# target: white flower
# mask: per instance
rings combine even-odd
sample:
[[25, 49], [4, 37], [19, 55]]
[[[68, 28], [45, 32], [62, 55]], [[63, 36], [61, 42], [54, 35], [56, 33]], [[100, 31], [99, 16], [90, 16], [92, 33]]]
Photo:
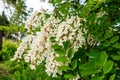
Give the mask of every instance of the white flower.
[[30, 57], [26, 56], [25, 58], [24, 56], [25, 62], [29, 62], [30, 61]]
[[34, 64], [30, 64], [30, 68], [33, 70], [37, 69], [36, 68]]
[[15, 61], [17, 59], [15, 57], [10, 59], [11, 61]]

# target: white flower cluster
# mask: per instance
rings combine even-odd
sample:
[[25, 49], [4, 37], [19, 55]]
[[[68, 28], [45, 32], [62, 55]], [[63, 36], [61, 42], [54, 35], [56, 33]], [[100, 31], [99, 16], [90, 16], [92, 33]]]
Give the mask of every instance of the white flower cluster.
[[57, 62], [55, 59], [56, 56], [59, 56], [55, 54], [53, 50], [50, 51], [49, 49], [50, 53], [47, 52], [45, 56], [46, 58], [46, 66], [45, 64], [46, 69], [46, 73], [50, 76], [52, 75], [52, 77], [57, 77], [57, 73], [62, 74], [62, 72], [58, 70], [58, 67], [62, 65], [62, 63], [61, 62]]
[[[75, 16], [69, 17], [65, 20], [61, 22], [59, 19], [55, 19], [55, 17], [51, 16], [51, 17], [47, 19], [44, 25], [41, 29], [39, 33], [39, 34], [33, 36], [29, 35], [20, 45], [13, 59], [21, 59], [23, 55], [23, 57], [25, 60], [25, 62], [29, 62], [30, 64], [31, 69], [35, 69], [35, 66], [40, 64], [44, 59], [46, 63], [45, 65], [46, 69], [46, 73], [50, 76], [55, 77], [58, 75], [56, 74], [62, 74], [62, 73], [58, 68], [64, 64], [56, 61], [55, 58], [59, 56], [59, 55], [55, 53], [53, 49], [50, 47], [55, 43], [53, 42], [51, 42], [51, 38], [54, 37], [55, 37], [55, 42], [56, 42], [60, 45], [63, 46], [63, 42], [67, 41], [68, 39], [71, 43], [71, 47], [73, 47], [76, 52], [80, 46], [81, 48], [82, 46], [85, 42], [85, 40], [83, 36], [81, 25], [80, 18]], [[33, 30], [35, 28], [34, 21], [36, 25], [36, 22], [40, 20], [37, 19], [40, 19], [38, 15], [38, 12], [37, 14], [35, 13], [34, 17], [32, 16], [33, 18], [30, 19], [33, 21], [27, 21], [32, 23], [27, 23], [26, 28], [29, 30], [31, 30], [31, 24]], [[64, 65], [68, 65], [66, 62]], [[28, 45], [29, 43], [29, 47]]]
[[35, 11], [33, 15], [30, 16], [27, 20], [26, 22], [25, 20], [25, 28], [26, 28], [28, 32], [32, 30], [35, 30], [35, 28], [40, 27], [43, 21], [43, 24], [46, 20], [45, 11], [41, 12], [41, 13], [37, 11]]
[[26, 50], [32, 42], [34, 38], [34, 36], [32, 35], [27, 35], [26, 38], [23, 39], [21, 43], [17, 49], [17, 51], [15, 53], [14, 58], [10, 59], [13, 61], [17, 59], [18, 59], [19, 62], [21, 58], [22, 60], [22, 56]]
[[80, 47], [82, 47], [82, 46], [85, 41], [85, 39], [84, 39], [82, 30], [81, 25], [80, 18], [75, 16], [70, 17], [69, 19], [69, 17], [63, 22], [58, 25], [56, 36], [56, 42], [57, 40], [59, 45], [64, 45], [61, 43], [68, 41], [66, 40], [70, 40], [70, 41], [72, 44], [75, 51], [78, 51], [76, 50]]

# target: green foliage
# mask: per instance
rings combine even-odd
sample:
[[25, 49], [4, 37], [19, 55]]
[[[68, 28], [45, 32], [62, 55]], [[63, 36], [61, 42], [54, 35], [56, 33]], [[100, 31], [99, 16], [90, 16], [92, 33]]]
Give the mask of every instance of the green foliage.
[[[73, 59], [73, 58], [75, 54], [74, 49], [70, 47], [71, 44], [69, 40], [65, 42], [63, 42], [63, 46], [60, 46], [57, 44], [50, 46], [54, 49], [55, 53], [59, 55], [59, 57], [56, 57], [55, 60], [59, 62], [63, 63], [63, 65], [59, 67], [59, 70], [63, 72], [62, 77], [63, 75], [62, 79], [72, 79], [76, 77], [78, 75], [75, 75], [79, 72], [77, 70], [76, 72], [77, 66], [77, 62], [78, 60], [77, 59]], [[68, 64], [69, 65], [64, 65], [64, 64]]]
[[0, 52], [0, 57], [1, 61], [9, 60], [9, 59], [13, 57], [14, 54], [17, 49], [17, 44], [12, 42], [11, 40], [4, 40], [3, 43], [2, 50]]
[[[120, 61], [119, 63], [120, 57], [120, 42], [119, 33], [120, 29], [119, 27], [115, 27], [113, 26], [120, 22], [119, 9], [119, 5], [120, 1], [108, 0], [86, 0], [86, 1], [85, 5], [81, 5], [75, 0], [70, 0], [62, 3], [61, 4], [62, 0], [55, 0], [51, 2], [56, 6], [55, 15], [57, 17], [59, 17], [63, 19], [67, 17], [65, 16], [68, 15], [72, 16], [76, 15], [82, 18], [83, 18], [82, 23], [82, 28], [83, 26], [86, 30], [87, 28], [87, 34], [85, 35], [86, 39], [86, 47], [82, 46], [84, 47], [80, 48], [78, 52], [74, 52], [73, 48], [69, 48], [70, 44], [69, 42], [65, 42], [64, 45], [65, 46], [63, 50], [65, 49], [67, 56], [65, 56], [69, 59], [69, 63], [68, 67], [70, 67], [69, 69], [67, 68], [62, 71], [64, 71], [63, 75], [69, 74], [72, 75], [76, 76], [76, 74], [79, 74], [81, 78], [81, 79], [86, 80], [119, 80], [120, 74], [119, 76], [120, 69], [119, 71], [120, 65]], [[68, 12], [70, 11], [70, 8], [72, 12]], [[78, 72], [75, 70], [79, 70]], [[66, 77], [67, 79], [70, 77]], [[65, 7], [66, 9], [62, 8]], [[68, 6], [66, 5], [67, 3], [68, 5]]]
[[[11, 36], [10, 34], [14, 34], [18, 32], [18, 26], [13, 25], [11, 26], [0, 26], [0, 30], [4, 31], [5, 37], [7, 37], [7, 38]], [[23, 33], [24, 31], [25, 33], [25, 29], [24, 26], [20, 26], [19, 29], [19, 31]]]
[[[52, 78], [48, 76], [47, 75], [45, 72], [45, 65], [44, 67], [45, 62], [42, 62], [40, 66], [39, 64], [36, 69], [37, 70], [31, 70], [29, 67], [29, 65], [23, 62], [19, 63], [20, 62], [14, 62], [14, 63], [11, 61], [6, 61], [5, 60], [4, 65], [6, 68], [4, 69], [8, 72], [9, 76], [8, 74], [6, 78], [6, 75], [2, 75], [0, 76], [0, 80], [55, 80], [58, 78]], [[4, 72], [3, 74], [5, 74]]]

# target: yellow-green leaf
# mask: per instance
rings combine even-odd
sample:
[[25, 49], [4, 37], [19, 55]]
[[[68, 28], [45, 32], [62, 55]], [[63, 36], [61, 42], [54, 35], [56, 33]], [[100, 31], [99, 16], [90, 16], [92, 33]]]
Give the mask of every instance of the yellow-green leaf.
[[108, 56], [104, 50], [103, 52], [99, 53], [100, 54], [96, 57], [95, 61], [95, 65], [100, 66], [104, 65], [106, 63]]
[[76, 77], [72, 74], [65, 74], [64, 77], [70, 79], [72, 79]]
[[88, 63], [90, 62], [83, 64], [79, 66], [79, 69], [95, 69], [96, 68], [94, 64], [95, 63]]
[[75, 53], [73, 48], [70, 48], [68, 52], [68, 57], [71, 59], [73, 57], [74, 53]]
[[119, 36], [115, 36], [111, 38], [110, 43], [113, 43], [119, 40]]
[[103, 76], [96, 76], [91, 79], [92, 80], [103, 80]]
[[104, 74], [106, 74], [110, 72], [112, 70], [113, 66], [113, 61], [110, 60], [106, 62], [103, 66], [103, 70]]
[[109, 80], [114, 80], [116, 75], [117, 74], [112, 74], [114, 75], [111, 75]]
[[59, 62], [68, 62], [69, 60], [65, 57], [56, 57], [55, 60]]
[[75, 69], [77, 66], [77, 60], [73, 60], [71, 63], [73, 69]]
[[117, 43], [112, 46], [114, 47], [120, 49], [120, 44], [118, 43]]
[[95, 69], [86, 69], [84, 70], [80, 70], [81, 77], [82, 76], [87, 76], [93, 74], [100, 72]]
[[63, 70], [61, 71], [66, 70], [70, 70], [72, 69], [68, 66], [61, 66], [60, 65], [59, 70]]
[[64, 43], [64, 48], [65, 50], [69, 48], [70, 44], [70, 41], [69, 40]]
[[62, 56], [63, 56], [67, 53], [62, 49], [60, 48], [58, 49], [53, 50], [56, 52], [54, 53], [56, 53]]

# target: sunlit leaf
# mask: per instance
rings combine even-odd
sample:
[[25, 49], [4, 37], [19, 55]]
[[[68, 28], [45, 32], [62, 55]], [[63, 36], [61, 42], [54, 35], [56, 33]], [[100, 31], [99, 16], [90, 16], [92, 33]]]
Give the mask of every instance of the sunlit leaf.
[[103, 70], [104, 74], [108, 73], [112, 70], [113, 66], [113, 61], [110, 60], [106, 62], [103, 66]]
[[60, 49], [56, 49], [54, 50], [56, 54], [60, 54], [58, 55], [64, 56], [66, 53], [63, 49], [59, 48]]
[[115, 78], [116, 74], [112, 74], [114, 75], [111, 75], [109, 80], [115, 80]]
[[80, 70], [81, 77], [82, 76], [86, 76], [94, 74], [100, 72], [95, 69], [86, 69], [84, 70]]
[[103, 80], [103, 76], [96, 76], [91, 79], [92, 80]]
[[65, 57], [56, 57], [55, 60], [59, 62], [69, 62], [69, 60]]
[[63, 70], [61, 71], [66, 70], [70, 70], [72, 69], [68, 66], [61, 66], [60, 65], [59, 70]]
[[70, 48], [68, 52], [68, 57], [71, 59], [73, 57], [74, 53], [75, 53], [73, 48]]
[[71, 63], [73, 69], [75, 69], [77, 66], [77, 60], [73, 60]]
[[118, 43], [117, 43], [112, 46], [114, 47], [120, 49], [120, 44]]
[[110, 43], [114, 43], [114, 42], [118, 41], [119, 37], [120, 36], [115, 36], [111, 38]]
[[87, 62], [89, 63], [85, 63], [79, 66], [79, 69], [95, 69], [96, 68], [94, 64], [95, 63], [91, 63]]
[[101, 66], [105, 64], [107, 60], [108, 56], [104, 50], [103, 52], [99, 53], [99, 54], [95, 60], [95, 64], [99, 66]]
[[65, 50], [69, 48], [70, 44], [70, 41], [69, 40], [64, 43], [64, 48]]
[[64, 77], [70, 79], [72, 79], [76, 77], [72, 74], [65, 74]]
[[61, 47], [57, 44], [55, 44], [51, 46], [53, 49], [57, 49]]
[[115, 60], [120, 60], [120, 55], [111, 55], [112, 59]]
[[105, 46], [110, 46], [110, 42], [107, 41], [103, 43], [103, 47], [104, 46], [107, 47]]

